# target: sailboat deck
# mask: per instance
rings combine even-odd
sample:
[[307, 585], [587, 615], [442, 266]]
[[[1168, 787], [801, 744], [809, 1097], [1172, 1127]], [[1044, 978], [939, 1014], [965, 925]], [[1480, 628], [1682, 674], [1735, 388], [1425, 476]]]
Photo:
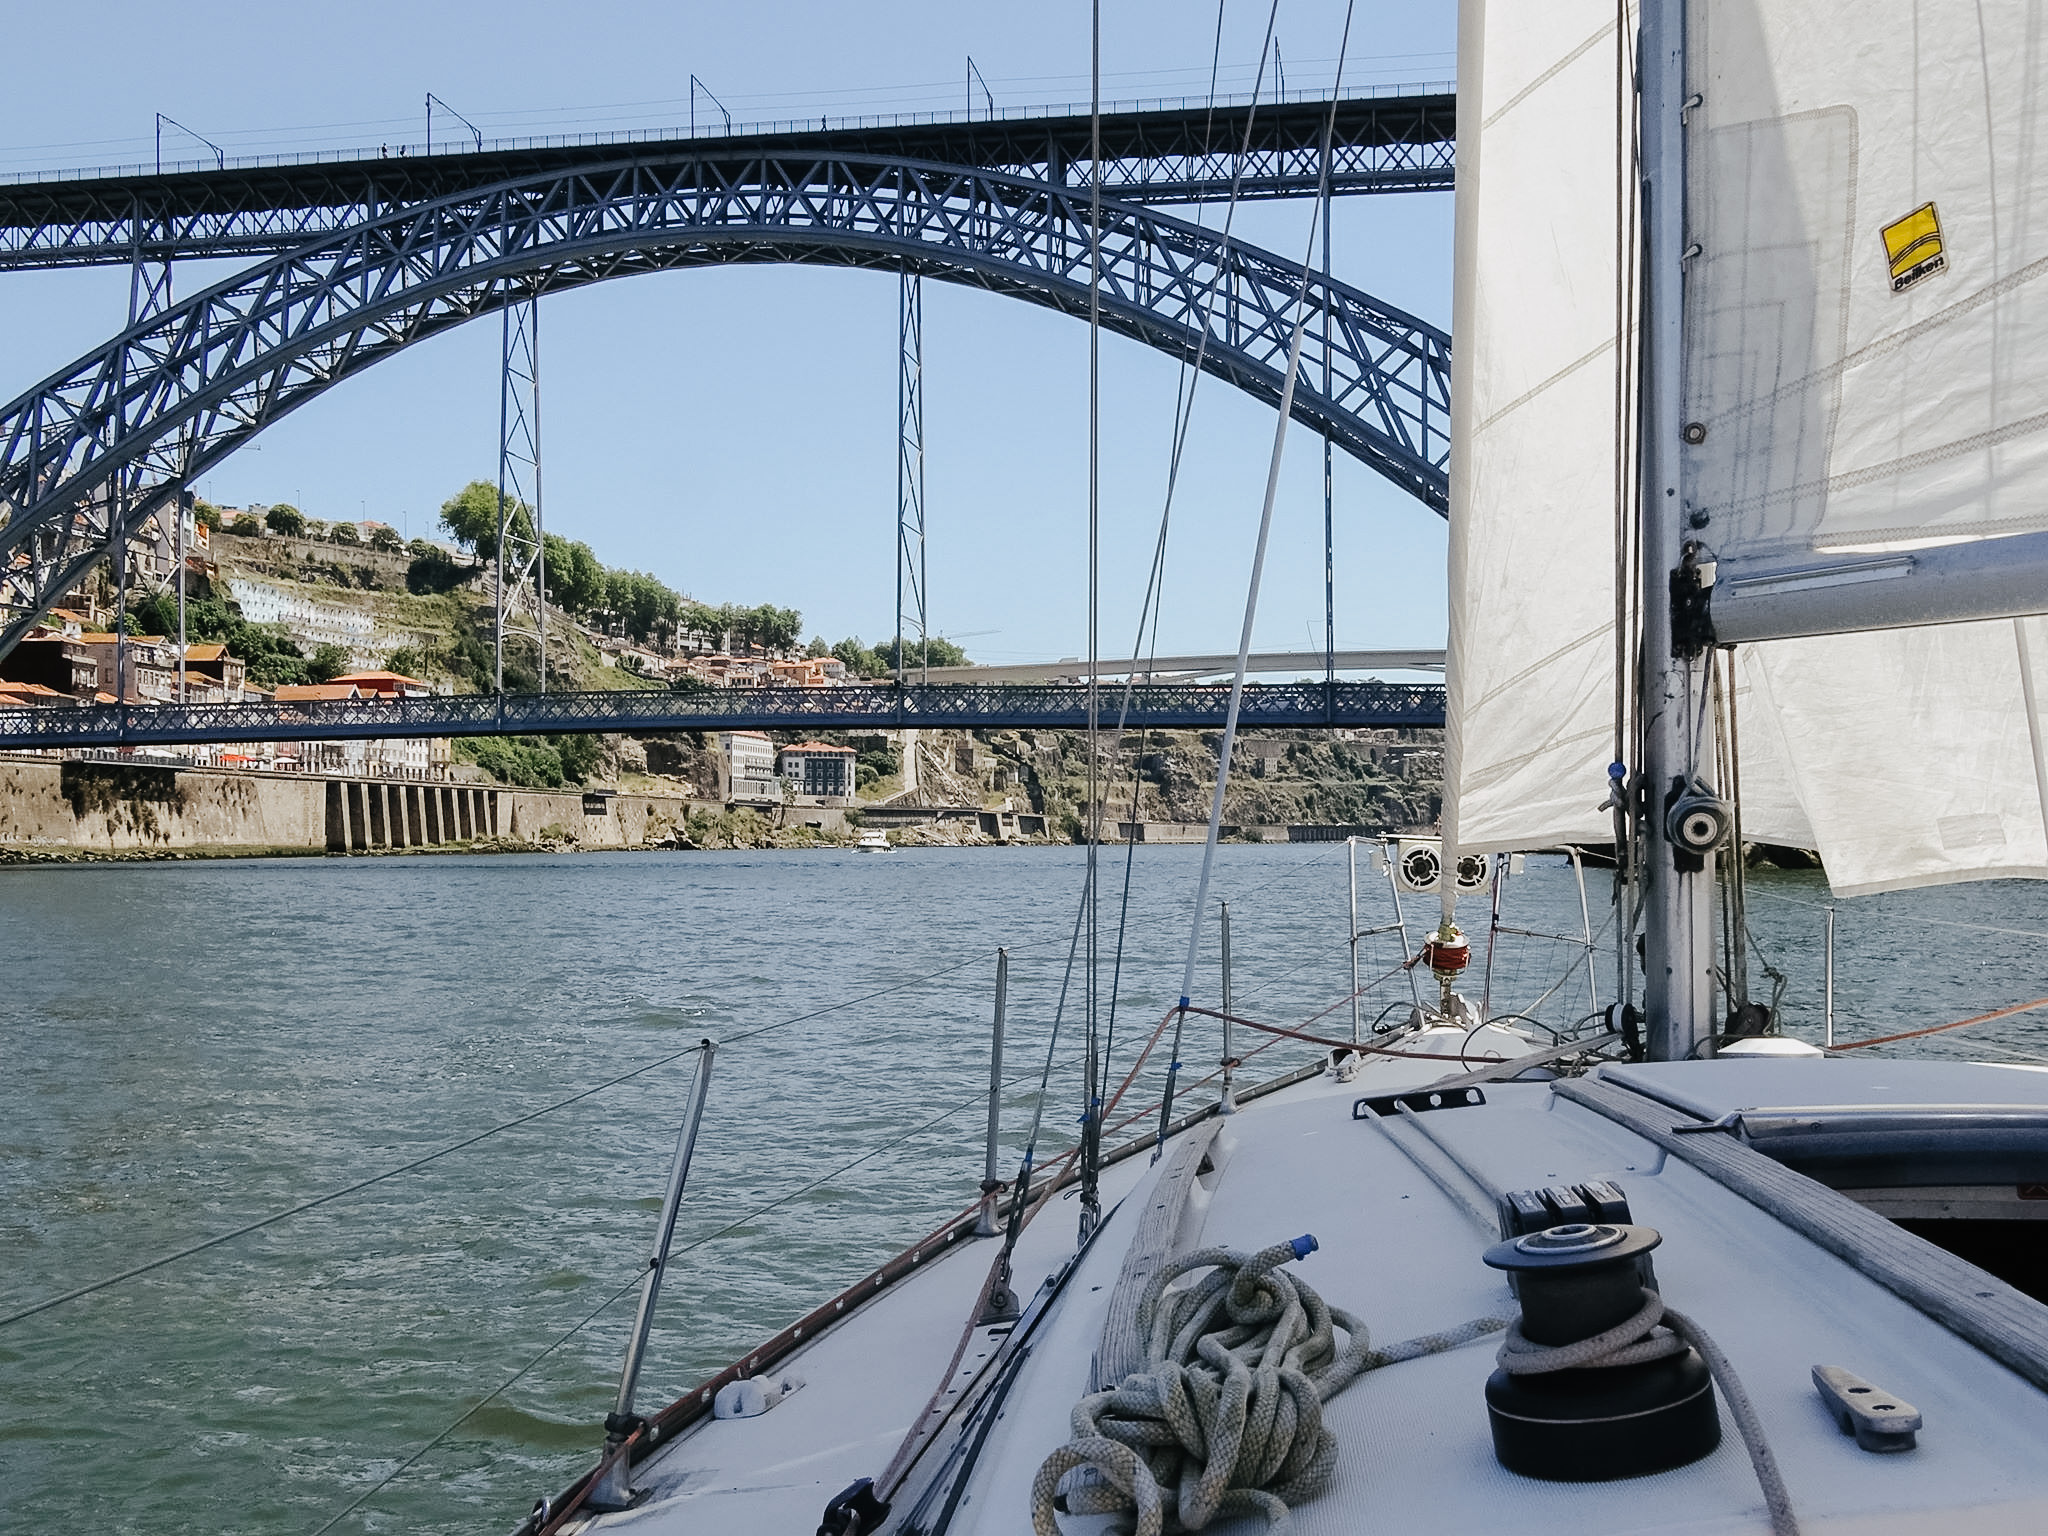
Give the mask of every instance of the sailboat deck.
[[[1964, 1519], [1972, 1531], [2048, 1529], [2048, 1395], [1824, 1248], [1646, 1138], [1539, 1083], [1487, 1084], [1486, 1103], [1379, 1122], [1353, 1117], [1353, 1101], [1388, 1084], [1322, 1077], [1247, 1106], [1228, 1125], [1181, 1242], [1253, 1248], [1312, 1232], [1322, 1247], [1295, 1270], [1333, 1303], [1366, 1318], [1378, 1345], [1513, 1311], [1512, 1297], [1478, 1255], [1496, 1236], [1487, 1190], [1612, 1180], [1628, 1194], [1635, 1220], [1664, 1234], [1655, 1265], [1665, 1300], [1700, 1322], [1730, 1356], [1760, 1415], [1805, 1532], [1906, 1532]], [[1362, 1529], [1752, 1532], [1769, 1528], [1760, 1489], [1724, 1404], [1722, 1446], [1691, 1467], [1602, 1484], [1547, 1483], [1509, 1474], [1494, 1461], [1482, 1393], [1494, 1350], [1484, 1342], [1369, 1372], [1328, 1404], [1341, 1452], [1334, 1486], [1293, 1513], [1302, 1536]], [[704, 1423], [639, 1469], [640, 1506], [594, 1522], [599, 1529], [810, 1532], [829, 1498], [857, 1476], [878, 1474], [945, 1369], [993, 1250], [987, 1242], [959, 1249], [822, 1337], [791, 1365], [810, 1384], [761, 1418]], [[962, 1535], [1029, 1530], [1029, 1485], [1044, 1457], [1068, 1438], [1072, 1405], [1087, 1389], [1112, 1291], [1151, 1184], [1169, 1164], [1134, 1159], [1109, 1171], [1108, 1201], [1125, 1198], [1045, 1319], [970, 1475], [948, 1529]], [[1837, 1365], [1902, 1395], [1926, 1416], [1917, 1450], [1889, 1456], [1866, 1453], [1836, 1429], [1808, 1379], [1814, 1364]], [[1756, 1088], [1785, 1085], [1731, 1061], [1655, 1069], [1702, 1104], [1758, 1102]], [[1913, 1085], [1919, 1063], [1813, 1063], [1805, 1078], [1836, 1072], [1855, 1102], [1881, 1077], [1922, 1102], [1953, 1102], [1954, 1081]], [[1071, 1250], [1071, 1201], [1028, 1227], [1018, 1258], [1021, 1296]], [[1113, 1517], [1060, 1517], [1067, 1533], [1111, 1531]], [[1233, 1536], [1259, 1522], [1212, 1523]], [[984, 1331], [965, 1368], [993, 1341]]]

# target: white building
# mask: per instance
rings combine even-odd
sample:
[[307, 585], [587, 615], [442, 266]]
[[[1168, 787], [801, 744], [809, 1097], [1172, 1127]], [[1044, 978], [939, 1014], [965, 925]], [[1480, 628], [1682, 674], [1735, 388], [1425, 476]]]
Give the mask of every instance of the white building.
[[719, 735], [723, 799], [728, 803], [781, 804], [782, 788], [776, 772], [776, 755], [773, 745], [765, 734], [757, 732], [730, 732]]
[[335, 644], [348, 652], [355, 666], [375, 666], [380, 658], [372, 616], [342, 605], [321, 603], [270, 583], [239, 576], [227, 580], [228, 590], [248, 623], [283, 625], [294, 641], [309, 650], [324, 644]]

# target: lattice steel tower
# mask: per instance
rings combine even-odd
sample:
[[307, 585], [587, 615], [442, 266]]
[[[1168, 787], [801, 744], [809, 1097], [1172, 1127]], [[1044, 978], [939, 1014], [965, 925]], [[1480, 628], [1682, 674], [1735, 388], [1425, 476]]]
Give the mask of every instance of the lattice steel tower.
[[498, 693], [503, 693], [507, 641], [530, 640], [534, 648], [539, 692], [548, 691], [538, 317], [540, 290], [537, 282], [524, 297], [504, 307], [501, 358], [501, 422], [498, 485], [498, 540], [496, 566], [494, 679]]

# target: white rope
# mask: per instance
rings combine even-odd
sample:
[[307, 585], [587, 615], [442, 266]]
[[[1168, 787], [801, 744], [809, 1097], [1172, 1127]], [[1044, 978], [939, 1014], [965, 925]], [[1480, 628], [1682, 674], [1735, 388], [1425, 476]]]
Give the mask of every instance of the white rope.
[[[1321, 1405], [1367, 1369], [1444, 1351], [1501, 1329], [1504, 1321], [1490, 1317], [1375, 1352], [1364, 1324], [1279, 1267], [1314, 1250], [1312, 1237], [1249, 1253], [1218, 1247], [1199, 1250], [1160, 1268], [1140, 1300], [1136, 1325], [1146, 1340], [1145, 1367], [1108, 1390], [1088, 1394], [1073, 1410], [1073, 1439], [1047, 1458], [1032, 1484], [1034, 1536], [1059, 1536], [1056, 1510], [1085, 1515], [1135, 1509], [1137, 1536], [1160, 1536], [1169, 1517], [1185, 1530], [1199, 1530], [1218, 1518], [1261, 1514], [1273, 1534], [1290, 1529], [1289, 1507], [1324, 1490], [1337, 1464], [1337, 1439], [1323, 1422]], [[1062, 1502], [1059, 1489], [1070, 1473], [1086, 1467], [1097, 1476], [1079, 1480]], [[1173, 1280], [1199, 1268], [1211, 1271], [1190, 1286], [1168, 1291]]]
[[1689, 1343], [1700, 1351], [1739, 1428], [1764, 1496], [1775, 1536], [1798, 1536], [1799, 1529], [1786, 1488], [1757, 1413], [1729, 1359], [1698, 1323], [1666, 1305], [1656, 1292], [1643, 1289], [1644, 1304], [1636, 1314], [1605, 1332], [1567, 1345], [1545, 1346], [1530, 1342], [1523, 1333], [1519, 1315], [1509, 1327], [1497, 1355], [1498, 1364], [1511, 1375], [1536, 1375], [1569, 1369], [1610, 1367], [1641, 1363], [1683, 1353]]

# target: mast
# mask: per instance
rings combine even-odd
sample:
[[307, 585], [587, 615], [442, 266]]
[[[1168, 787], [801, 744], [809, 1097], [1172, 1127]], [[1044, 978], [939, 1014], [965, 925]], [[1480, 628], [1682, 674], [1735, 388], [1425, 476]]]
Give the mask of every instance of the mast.
[[1685, 211], [1686, 16], [1684, 0], [1642, 0], [1640, 45], [1641, 143], [1646, 264], [1641, 397], [1641, 547], [1643, 636], [1639, 691], [1643, 759], [1637, 807], [1643, 853], [1645, 945], [1644, 989], [1649, 1055], [1658, 1060], [1687, 1059], [1713, 1038], [1713, 851], [1690, 852], [1672, 837], [1678, 804], [1706, 782], [1713, 759], [1710, 718], [1703, 705], [1709, 673], [1705, 654], [1686, 655], [1674, 636], [1673, 584], [1700, 585], [1687, 554], [1687, 513], [1680, 483], [1683, 412], [1684, 269], [1687, 258]]

